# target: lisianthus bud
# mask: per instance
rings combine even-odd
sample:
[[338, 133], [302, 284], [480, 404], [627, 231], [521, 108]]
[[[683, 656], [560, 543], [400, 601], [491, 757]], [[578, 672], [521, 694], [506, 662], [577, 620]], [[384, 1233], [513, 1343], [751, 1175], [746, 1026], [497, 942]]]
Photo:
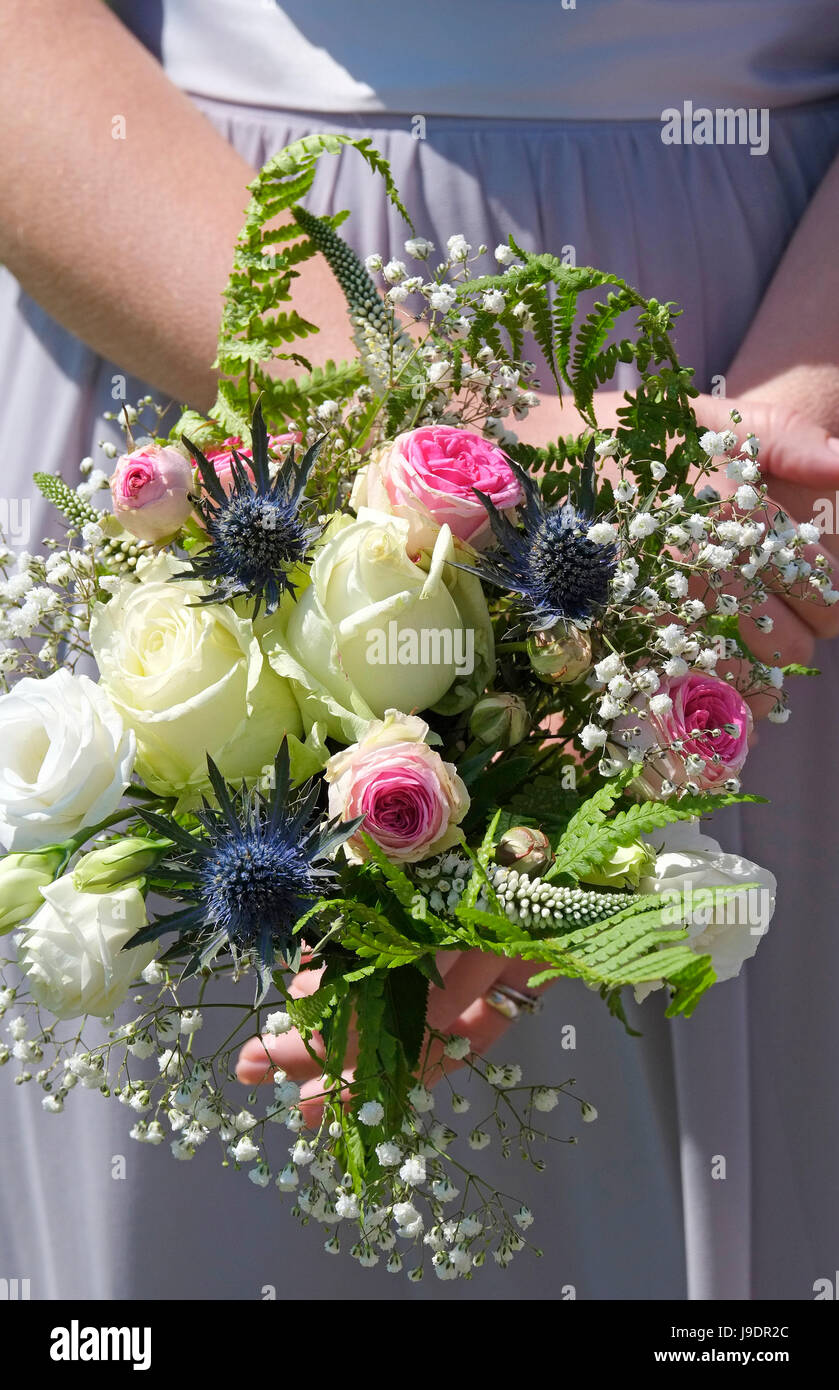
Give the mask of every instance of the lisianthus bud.
[[532, 669], [539, 679], [549, 684], [563, 684], [575, 682], [590, 668], [592, 660], [591, 640], [586, 633], [576, 628], [565, 629], [559, 626], [556, 630], [541, 630], [528, 640], [527, 653]]
[[79, 860], [73, 871], [73, 885], [78, 892], [104, 892], [135, 879], [151, 867], [169, 846], [169, 842], [162, 840], [156, 841], [138, 837], [125, 837], [111, 844], [88, 853]]
[[505, 867], [513, 867], [519, 871], [537, 875], [542, 873], [550, 866], [554, 858], [548, 838], [541, 830], [532, 827], [519, 826], [513, 827], [502, 836], [495, 850], [495, 861]]
[[34, 913], [44, 904], [40, 889], [51, 883], [67, 855], [63, 846], [49, 846], [37, 851], [12, 853], [0, 859], [0, 935], [5, 934]]
[[192, 511], [190, 496], [193, 485], [192, 465], [176, 447], [151, 444], [120, 457], [110, 481], [114, 512], [126, 530], [144, 541], [159, 542], [169, 539], [185, 524]]
[[470, 720], [470, 729], [474, 738], [486, 745], [497, 744], [500, 748], [507, 749], [521, 742], [528, 730], [529, 719], [525, 703], [517, 696], [510, 693], [498, 693], [488, 695], [478, 701], [473, 709]]
[[617, 847], [608, 858], [595, 869], [589, 871], [582, 877], [585, 883], [597, 886], [623, 888], [637, 888], [641, 878], [652, 873], [655, 862], [655, 851], [648, 845], [639, 840], [635, 840], [630, 845]]

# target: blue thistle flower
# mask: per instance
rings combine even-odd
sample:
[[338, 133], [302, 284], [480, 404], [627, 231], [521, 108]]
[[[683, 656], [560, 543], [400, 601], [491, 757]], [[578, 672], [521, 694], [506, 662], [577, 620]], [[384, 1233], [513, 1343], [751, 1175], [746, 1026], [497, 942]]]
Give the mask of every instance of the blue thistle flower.
[[514, 594], [528, 617], [530, 630], [548, 630], [560, 624], [586, 626], [608, 600], [610, 581], [618, 559], [615, 544], [599, 544], [586, 537], [593, 518], [569, 502], [546, 509], [538, 486], [519, 465], [510, 459], [510, 463], [524, 491], [523, 529], [511, 523], [486, 494], [474, 489], [487, 510], [498, 547], [480, 556], [473, 567], [480, 578]]
[[212, 464], [186, 436], [183, 440], [196, 462], [205, 490], [196, 504], [204, 522], [208, 544], [185, 562], [190, 566], [174, 579], [202, 579], [210, 585], [210, 592], [198, 600], [199, 604], [228, 601], [245, 595], [256, 599], [255, 615], [264, 601], [267, 614], [274, 612], [284, 592], [295, 593], [288, 571], [303, 560], [320, 531], [308, 523], [305, 513], [304, 491], [325, 437], [315, 442], [297, 465], [293, 445], [273, 480], [270, 475], [268, 433], [258, 401], [252, 418], [252, 478], [241, 456], [233, 449], [232, 488], [228, 497], [218, 479]]
[[128, 941], [126, 949], [177, 931], [177, 939], [162, 959], [189, 954], [185, 977], [213, 961], [223, 948], [252, 960], [260, 979], [257, 1004], [269, 989], [277, 951], [294, 969], [299, 962], [300, 944], [292, 929], [303, 914], [335, 890], [339, 877], [327, 856], [357, 829], [361, 820], [322, 822], [316, 808], [320, 787], [313, 780], [295, 796], [291, 795], [288, 747], [284, 742], [274, 762], [274, 786], [267, 793], [245, 786], [232, 793], [211, 758], [207, 758], [210, 781], [218, 804], [215, 808], [204, 798], [202, 809], [195, 812], [201, 830], [193, 834], [174, 821], [147, 810], [139, 811], [148, 825], [175, 845], [171, 853], [155, 867], [155, 877], [171, 887], [172, 896], [188, 905], [155, 921]]

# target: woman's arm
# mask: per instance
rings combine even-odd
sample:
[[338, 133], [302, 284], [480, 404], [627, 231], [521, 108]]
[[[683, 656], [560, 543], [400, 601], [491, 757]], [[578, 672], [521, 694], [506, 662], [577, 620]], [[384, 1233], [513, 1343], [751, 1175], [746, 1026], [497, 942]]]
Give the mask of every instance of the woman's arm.
[[[253, 171], [167, 78], [158, 64], [99, 0], [4, 0], [0, 14], [0, 126], [4, 133], [0, 165], [0, 257], [36, 302], [95, 350], [174, 398], [206, 410], [215, 398], [214, 356], [224, 289]], [[295, 296], [300, 313], [331, 328], [311, 341], [313, 360], [349, 355], [352, 346], [343, 298], [321, 257], [302, 265]]]

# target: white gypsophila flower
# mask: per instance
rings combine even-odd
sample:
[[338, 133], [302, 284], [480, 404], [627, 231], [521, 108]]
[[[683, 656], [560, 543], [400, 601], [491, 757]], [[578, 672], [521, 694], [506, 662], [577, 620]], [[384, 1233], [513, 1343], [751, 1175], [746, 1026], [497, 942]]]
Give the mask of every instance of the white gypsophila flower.
[[144, 896], [134, 885], [103, 894], [78, 893], [69, 874], [40, 889], [44, 902], [18, 936], [18, 964], [27, 977], [32, 998], [59, 1018], [68, 1019], [88, 1014], [107, 1018], [124, 1001], [131, 983], [156, 950], [155, 942], [124, 950], [131, 938], [147, 924]]
[[779, 702], [770, 710], [767, 716], [770, 722], [777, 724], [783, 724], [787, 722], [790, 716], [790, 709]]
[[655, 692], [659, 687], [660, 683], [660, 679], [656, 672], [650, 667], [644, 667], [634, 673], [634, 679], [635, 685], [638, 691], [645, 694], [650, 694]]
[[671, 679], [677, 679], [687, 674], [689, 669], [688, 663], [681, 657], [676, 656], [669, 659], [664, 663], [664, 674]]
[[403, 280], [407, 275], [407, 268], [404, 262], [395, 258], [390, 260], [383, 266], [382, 273], [385, 280], [391, 284], [396, 284]]
[[405, 1160], [399, 1169], [399, 1176], [402, 1181], [411, 1186], [421, 1185], [426, 1179], [426, 1163], [423, 1157], [412, 1155]]
[[267, 1164], [262, 1163], [248, 1171], [248, 1177], [255, 1185], [263, 1188], [267, 1187], [271, 1180], [271, 1173]]
[[290, 1151], [292, 1162], [298, 1167], [308, 1166], [313, 1161], [315, 1156], [307, 1141], [301, 1138], [295, 1144]]
[[263, 1031], [268, 1034], [274, 1036], [279, 1036], [287, 1033], [294, 1028], [293, 1022], [288, 1014], [285, 1010], [279, 1010], [268, 1015], [263, 1026]]
[[597, 522], [588, 528], [586, 535], [587, 539], [598, 545], [606, 545], [614, 542], [617, 536], [617, 529], [614, 524], [606, 522]]
[[365, 259], [365, 266], [372, 274], [381, 271], [383, 264], [383, 259], [381, 255], [377, 253], [370, 253]]
[[719, 431], [707, 431], [700, 436], [699, 440], [700, 448], [711, 458], [722, 457], [732, 448], [736, 445], [736, 437], [731, 430]]
[[456, 1199], [460, 1194], [460, 1190], [455, 1187], [446, 1176], [444, 1178], [435, 1180], [431, 1185], [431, 1191], [435, 1200], [445, 1204]]
[[276, 1178], [276, 1186], [283, 1191], [291, 1191], [298, 1187], [299, 1183], [299, 1175], [296, 1169], [291, 1165], [287, 1165]]
[[623, 711], [623, 704], [609, 695], [603, 697], [598, 706], [598, 713], [600, 717], [606, 720], [612, 720], [618, 717]]
[[462, 1114], [468, 1112], [471, 1107], [471, 1102], [467, 1097], [460, 1095], [453, 1095], [451, 1099], [452, 1109], [455, 1114]]
[[194, 1033], [203, 1027], [203, 1017], [197, 1009], [190, 1009], [183, 1012], [180, 1017], [180, 1032], [189, 1035]]
[[522, 1068], [516, 1064], [508, 1064], [500, 1066], [492, 1064], [487, 1064], [486, 1078], [489, 1084], [500, 1089], [505, 1089], [515, 1086], [520, 1082], [522, 1075]]
[[401, 1163], [403, 1156], [402, 1151], [399, 1146], [391, 1141], [387, 1141], [377, 1145], [376, 1150], [377, 1157], [382, 1166], [387, 1167], [394, 1167]]
[[591, 1123], [595, 1121], [598, 1117], [598, 1112], [594, 1106], [587, 1102], [583, 1102], [581, 1109], [581, 1117], [584, 1122]]
[[399, 304], [403, 303], [409, 298], [410, 292], [404, 284], [394, 286], [387, 291], [386, 297], [391, 304]]
[[684, 650], [688, 640], [684, 629], [678, 624], [673, 623], [662, 627], [657, 636], [657, 642], [663, 649], [672, 655], [677, 655]]
[[499, 314], [503, 312], [506, 302], [503, 292], [497, 289], [493, 289], [484, 293], [482, 300], [482, 306], [485, 311], [494, 314]]
[[84, 676], [75, 676], [63, 667], [44, 679], [25, 677], [7, 694], [0, 696], [0, 743], [4, 749], [0, 776], [0, 844], [7, 851], [29, 850], [67, 839], [85, 827], [94, 825], [117, 809], [132, 772], [136, 740], [102, 688]]
[[462, 234], [454, 234], [448, 238], [447, 243], [448, 256], [451, 261], [460, 262], [466, 261], [472, 249], [471, 245]]
[[422, 236], [408, 239], [404, 244], [404, 250], [412, 259], [426, 260], [435, 249], [434, 243]]
[[609, 683], [608, 688], [609, 692], [615, 699], [624, 700], [631, 694], [633, 688], [632, 683], [624, 673], [618, 673]]
[[665, 693], [660, 693], [650, 697], [649, 704], [649, 708], [654, 715], [659, 716], [669, 713], [672, 708], [673, 703], [671, 697]]
[[432, 286], [428, 293], [429, 304], [432, 309], [439, 312], [446, 312], [456, 303], [457, 295], [453, 286], [446, 284]]
[[722, 570], [730, 568], [736, 556], [736, 551], [729, 546], [721, 546], [709, 543], [701, 546], [698, 556], [699, 563], [707, 566], [713, 570]]
[[516, 253], [508, 246], [502, 243], [496, 246], [494, 253], [494, 257], [498, 263], [504, 266], [508, 266], [512, 264], [516, 258]]
[[624, 478], [614, 486], [614, 496], [616, 501], [620, 503], [627, 503], [631, 501], [637, 492], [637, 485], [628, 479]]
[[729, 616], [736, 614], [739, 610], [739, 600], [736, 596], [724, 593], [720, 593], [717, 597], [716, 608], [718, 612], [724, 615]]
[[246, 1133], [230, 1148], [231, 1155], [237, 1163], [249, 1162], [259, 1157], [260, 1149]]
[[127, 1045], [128, 1052], [139, 1060], [146, 1060], [156, 1052], [156, 1043], [152, 1038], [150, 1033], [141, 1033], [131, 1038]]
[[650, 466], [651, 475], [654, 481], [659, 482], [665, 478], [667, 470], [666, 465], [660, 462], [652, 462]]
[[736, 489], [734, 496], [735, 505], [742, 511], [751, 511], [755, 509], [759, 502], [759, 496], [756, 490], [750, 485], [745, 483]]
[[665, 586], [673, 598], [681, 598], [687, 595], [689, 584], [687, 576], [684, 573], [677, 571], [668, 576], [665, 580]]
[[544, 1113], [549, 1113], [559, 1104], [559, 1094], [557, 1090], [553, 1088], [543, 1087], [536, 1087], [532, 1094], [533, 1106], [535, 1110]]
[[621, 672], [622, 668], [622, 660], [616, 653], [611, 653], [595, 664], [594, 669], [595, 674], [598, 680], [606, 683]]
[[806, 544], [815, 544], [819, 542], [821, 534], [818, 526], [812, 523], [806, 522], [798, 525], [798, 537]]
[[408, 1100], [413, 1109], [418, 1113], [429, 1113], [434, 1107], [434, 1099], [429, 1090], [421, 1084], [416, 1084], [408, 1093]]
[[471, 1044], [469, 1039], [458, 1035], [454, 1035], [449, 1037], [444, 1045], [444, 1052], [447, 1057], [454, 1060], [463, 1060], [468, 1056], [471, 1050]]
[[371, 1100], [362, 1104], [358, 1111], [357, 1116], [360, 1123], [370, 1127], [375, 1127], [380, 1123], [384, 1116], [384, 1108], [380, 1102], [375, 1100]]
[[141, 973], [141, 977], [147, 984], [158, 984], [163, 982], [166, 978], [165, 969], [157, 961], [153, 960], [145, 968]]
[[700, 650], [695, 660], [695, 665], [700, 668], [709, 671], [713, 671], [720, 660], [720, 654], [713, 648], [705, 648]]
[[647, 538], [654, 533], [658, 526], [658, 520], [651, 513], [642, 511], [633, 516], [629, 524], [629, 537], [634, 540]]
[[595, 455], [599, 458], [613, 457], [619, 452], [620, 444], [618, 440], [612, 436], [607, 436], [596, 444], [594, 448]]
[[589, 723], [582, 730], [580, 736], [581, 741], [584, 747], [588, 751], [592, 751], [597, 748], [605, 745], [607, 736], [606, 731], [593, 724]]
[[487, 1132], [480, 1129], [475, 1129], [470, 1134], [468, 1138], [469, 1147], [475, 1150], [480, 1150], [488, 1146], [491, 1141], [491, 1136]]

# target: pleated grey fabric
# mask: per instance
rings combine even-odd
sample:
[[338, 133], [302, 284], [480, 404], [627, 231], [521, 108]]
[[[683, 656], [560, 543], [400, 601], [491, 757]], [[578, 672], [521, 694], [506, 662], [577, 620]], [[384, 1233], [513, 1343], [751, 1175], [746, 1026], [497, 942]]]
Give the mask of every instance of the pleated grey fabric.
[[[559, 1109], [557, 1132], [579, 1135], [578, 1145], [552, 1147], [543, 1175], [486, 1151], [478, 1156], [504, 1189], [522, 1194], [538, 1218], [532, 1233], [545, 1252], [541, 1261], [523, 1254], [507, 1273], [487, 1268], [470, 1284], [412, 1283], [323, 1254], [320, 1230], [298, 1228], [273, 1188], [260, 1190], [221, 1164], [211, 1144], [187, 1165], [129, 1140], [130, 1112], [93, 1094], [74, 1092], [62, 1118], [43, 1114], [35, 1087], [14, 1087], [10, 1066], [0, 1070], [0, 1276], [31, 1279], [32, 1297], [260, 1299], [623, 1299], [812, 1298], [814, 1281], [836, 1270], [839, 1235], [834, 1170], [837, 1139], [836, 1026], [837, 962], [834, 794], [839, 766], [834, 717], [837, 656], [833, 647], [820, 653], [822, 681], [798, 684], [789, 726], [763, 728], [746, 770], [746, 786], [774, 797], [772, 805], [720, 818], [716, 837], [775, 870], [781, 887], [776, 922], [742, 978], [714, 990], [691, 1020], [665, 1024], [660, 995], [629, 1011], [641, 1038], [627, 1037], [596, 997], [574, 982], [559, 982], [541, 1018], [519, 1023], [496, 1052], [542, 1083], [571, 1076], [600, 1114], [592, 1126]], [[769, 154], [757, 159], [744, 146], [666, 148], [657, 122], [428, 120], [425, 140], [413, 140], [405, 117], [324, 117], [238, 107], [201, 99], [202, 110], [254, 165], [310, 130], [343, 129], [370, 135], [389, 160], [418, 230], [442, 246], [453, 231], [492, 248], [510, 232], [534, 250], [574, 247], [577, 261], [613, 269], [647, 294], [681, 303], [677, 343], [703, 389], [728, 367], [787, 242], [839, 143], [839, 102], [773, 111]], [[0, 279], [0, 438], [6, 491], [21, 493], [33, 468], [71, 468], [109, 432], [110, 378], [116, 369], [73, 340], [3, 275]], [[359, 252], [399, 253], [406, 231], [353, 151], [323, 161], [308, 205], [317, 213], [350, 207], [345, 233]], [[125, 1155], [125, 1178], [112, 1177], [114, 1155]]]

